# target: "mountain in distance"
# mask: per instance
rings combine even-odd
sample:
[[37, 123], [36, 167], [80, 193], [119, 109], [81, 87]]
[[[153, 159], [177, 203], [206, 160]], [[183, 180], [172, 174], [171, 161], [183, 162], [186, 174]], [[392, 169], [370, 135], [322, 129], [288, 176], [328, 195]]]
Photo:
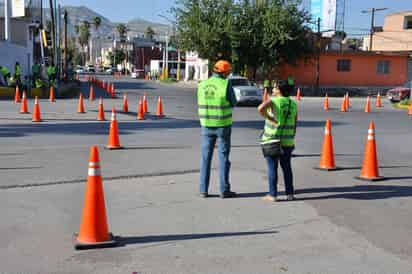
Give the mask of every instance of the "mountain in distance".
[[[87, 21], [91, 23], [90, 29], [92, 36], [98, 35], [98, 36], [106, 38], [113, 37], [113, 36], [118, 37], [116, 27], [119, 23], [114, 22], [89, 8], [85, 6], [62, 6], [62, 12], [67, 9], [68, 15], [68, 31], [71, 35], [75, 35], [74, 28], [75, 25], [80, 25], [83, 21]], [[150, 26], [155, 32], [156, 35], [162, 36], [166, 34], [169, 30], [169, 26], [164, 24], [152, 22], [139, 18], [137, 18], [123, 24], [127, 25], [128, 31], [127, 35], [130, 37], [142, 36], [145, 32], [146, 28]], [[101, 24], [99, 28], [96, 33], [95, 28], [93, 24], [93, 18], [100, 17], [101, 19]], [[50, 14], [49, 9], [45, 9], [45, 20], [50, 20]]]

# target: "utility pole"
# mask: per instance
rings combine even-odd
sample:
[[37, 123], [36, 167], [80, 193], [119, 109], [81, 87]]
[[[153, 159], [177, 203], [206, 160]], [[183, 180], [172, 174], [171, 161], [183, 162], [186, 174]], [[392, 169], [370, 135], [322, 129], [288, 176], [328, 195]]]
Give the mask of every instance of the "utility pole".
[[66, 9], [64, 12], [64, 77], [66, 81], [68, 78], [68, 41], [67, 42], [68, 36], [67, 30], [68, 20], [68, 14]]
[[54, 13], [53, 0], [50, 0], [49, 3], [50, 7], [51, 21], [51, 42], [52, 46], [51, 44], [50, 59], [54, 61], [56, 43], [55, 42], [55, 18]]
[[6, 42], [10, 42], [11, 40], [11, 27], [10, 22], [11, 24], [10, 15], [10, 0], [4, 0], [4, 11], [5, 31], [5, 38]]
[[320, 24], [321, 20], [318, 16], [317, 21], [317, 30], [316, 49], [316, 93], [320, 92], [319, 91], [320, 79], [320, 60], [321, 42], [321, 35]]
[[362, 12], [363, 14], [367, 13], [371, 13], [371, 23], [370, 36], [369, 47], [369, 51], [372, 51], [373, 44], [374, 26], [375, 12], [380, 11], [387, 10], [387, 8], [373, 8], [370, 10], [363, 10]]

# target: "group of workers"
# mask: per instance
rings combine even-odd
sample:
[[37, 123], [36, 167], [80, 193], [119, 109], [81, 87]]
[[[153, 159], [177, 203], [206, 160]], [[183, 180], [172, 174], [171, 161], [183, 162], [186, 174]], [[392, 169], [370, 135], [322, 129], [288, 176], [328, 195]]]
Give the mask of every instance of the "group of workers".
[[[47, 64], [46, 72], [47, 74], [47, 80], [43, 82], [41, 70], [41, 65], [36, 61], [32, 66], [31, 82], [31, 86], [36, 88], [40, 88], [44, 86], [48, 83], [48, 85], [56, 85], [57, 74], [57, 70], [53, 63]], [[22, 78], [22, 71], [20, 63], [16, 61], [14, 69], [14, 73], [15, 74], [11, 75], [10, 70], [5, 66], [0, 66], [0, 74], [2, 77], [2, 86], [17, 86], [22, 87], [26, 85], [26, 82]]]

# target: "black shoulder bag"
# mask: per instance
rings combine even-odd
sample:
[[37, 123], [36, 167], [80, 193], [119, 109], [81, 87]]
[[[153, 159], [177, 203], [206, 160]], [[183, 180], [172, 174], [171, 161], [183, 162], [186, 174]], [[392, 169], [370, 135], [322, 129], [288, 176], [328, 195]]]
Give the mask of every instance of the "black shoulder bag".
[[[281, 145], [281, 141], [280, 139], [278, 140], [273, 140], [262, 142], [261, 143], [262, 152], [264, 157], [278, 157], [282, 155], [283, 151]], [[284, 124], [286, 123], [290, 114], [290, 111], [291, 101], [289, 98], [288, 111], [284, 120]], [[280, 132], [279, 136], [282, 136], [281, 131]]]

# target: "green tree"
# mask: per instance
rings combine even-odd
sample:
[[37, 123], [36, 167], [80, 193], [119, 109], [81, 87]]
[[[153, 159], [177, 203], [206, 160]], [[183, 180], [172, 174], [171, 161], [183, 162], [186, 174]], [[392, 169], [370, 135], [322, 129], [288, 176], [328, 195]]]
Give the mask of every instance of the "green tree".
[[110, 60], [112, 66], [114, 66], [120, 64], [126, 59], [126, 55], [124, 51], [121, 49], [115, 49], [114, 52], [110, 52], [108, 53], [108, 57]]
[[100, 17], [97, 16], [93, 18], [93, 24], [95, 28], [96, 33], [101, 25], [101, 21], [102, 21]]
[[118, 31], [119, 37], [121, 42], [125, 42], [127, 37], [127, 26], [124, 24], [118, 24], [116, 27], [117, 33]]
[[230, 31], [233, 18], [231, 15], [233, 5], [231, 0], [178, 0], [176, 8], [171, 9], [175, 16], [177, 33], [179, 38], [179, 48], [187, 50], [193, 50], [197, 51], [200, 57], [214, 61], [218, 59], [226, 59], [230, 61], [232, 54], [230, 35]]
[[[90, 23], [87, 21], [83, 21], [79, 28], [79, 35], [78, 39], [80, 46], [81, 44], [83, 55], [83, 64], [85, 64], [88, 59], [88, 47], [90, 36]], [[87, 52], [86, 50], [87, 48]]]
[[154, 34], [155, 36], [155, 31], [149, 26], [148, 26], [145, 31], [145, 38], [152, 40], [153, 40]]
[[193, 50], [198, 52], [200, 57], [210, 60], [212, 65], [217, 59], [223, 59], [232, 60], [234, 72], [238, 73], [248, 68], [252, 68], [256, 76], [256, 70], [263, 67], [264, 71], [268, 72], [280, 62], [294, 63], [298, 58], [311, 54], [312, 42], [309, 37], [310, 31], [306, 26], [309, 22], [310, 18], [307, 13], [298, 8], [300, 1], [264, 0], [177, 0], [177, 4], [172, 10], [175, 16], [177, 28], [177, 36], [179, 47], [184, 50]]

